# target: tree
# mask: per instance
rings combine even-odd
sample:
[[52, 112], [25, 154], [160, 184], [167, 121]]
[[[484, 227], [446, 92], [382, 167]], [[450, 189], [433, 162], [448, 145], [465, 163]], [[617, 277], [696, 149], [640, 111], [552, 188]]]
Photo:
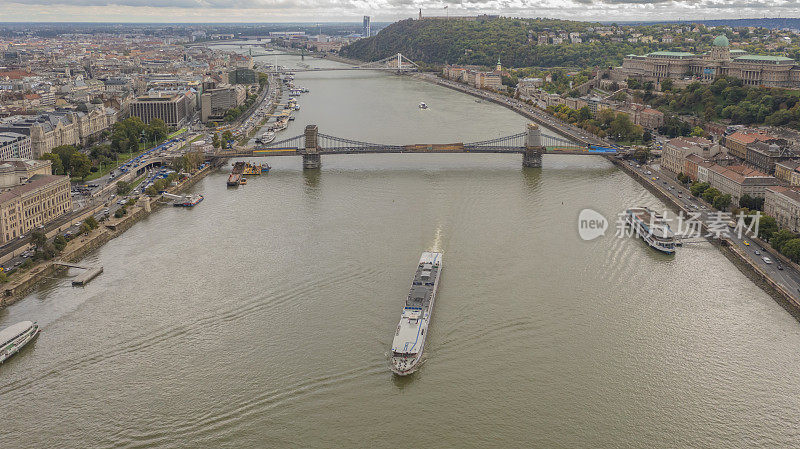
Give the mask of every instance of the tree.
[[785, 242], [781, 248], [780, 252], [794, 262], [800, 262], [800, 238], [795, 238]]
[[31, 242], [37, 250], [42, 247], [46, 244], [47, 240], [45, 233], [39, 230], [36, 230], [31, 233]]
[[769, 241], [772, 237], [779, 229], [777, 222], [775, 218], [767, 215], [762, 215], [759, 222], [758, 237], [763, 239]]
[[66, 239], [63, 235], [59, 234], [53, 239], [53, 244], [56, 250], [61, 251], [65, 248], [67, 244], [67, 240]]
[[705, 133], [703, 129], [699, 126], [695, 126], [692, 130], [690, 134], [690, 136], [695, 137], [701, 137], [705, 135]]
[[795, 234], [788, 230], [784, 229], [780, 229], [772, 235], [772, 238], [770, 239], [770, 243], [776, 250], [781, 251], [784, 244], [790, 240], [798, 237]]
[[53, 148], [51, 151], [51, 153], [58, 155], [62, 163], [65, 174], [72, 173], [71, 160], [72, 156], [79, 153], [76, 147], [72, 145], [63, 145]]
[[99, 227], [99, 223], [97, 221], [94, 217], [95, 216], [90, 216], [84, 220], [84, 224], [85, 223], [93, 230]]
[[702, 193], [702, 198], [708, 203], [713, 205], [714, 201], [717, 197], [721, 195], [721, 192], [717, 189], [712, 187], [707, 189]]
[[58, 154], [50, 153], [45, 153], [38, 159], [43, 160], [50, 160], [52, 165], [51, 166], [52, 173], [56, 175], [65, 175], [64, 167], [62, 163], [61, 159]]
[[168, 133], [168, 128], [165, 122], [159, 118], [155, 118], [150, 121], [145, 130], [149, 142], [159, 142], [163, 140], [167, 137]]
[[232, 140], [233, 140], [233, 135], [231, 131], [229, 130], [227, 130], [223, 132], [222, 137], [222, 143], [223, 145]]
[[81, 234], [85, 234], [90, 232], [91, 231], [91, 227], [85, 222], [83, 222], [80, 226], [79, 231]]
[[215, 133], [212, 137], [212, 144], [215, 149], [221, 148], [221, 141], [219, 133]]
[[674, 85], [672, 79], [666, 78], [660, 82], [661, 91], [666, 92], [666, 91], [670, 91], [672, 90]]
[[690, 188], [690, 191], [693, 196], [698, 197], [702, 195], [710, 186], [709, 183], [705, 182], [694, 182]]
[[124, 195], [128, 193], [131, 189], [132, 186], [128, 182], [124, 181], [118, 181], [116, 185], [116, 189], [117, 195]]
[[82, 179], [86, 177], [90, 172], [92, 165], [91, 161], [89, 159], [85, 154], [77, 152], [70, 157], [70, 171], [71, 175]]
[[727, 209], [730, 206], [732, 199], [730, 194], [722, 194], [724, 195], [719, 195], [714, 198], [713, 206], [717, 209], [722, 211]]

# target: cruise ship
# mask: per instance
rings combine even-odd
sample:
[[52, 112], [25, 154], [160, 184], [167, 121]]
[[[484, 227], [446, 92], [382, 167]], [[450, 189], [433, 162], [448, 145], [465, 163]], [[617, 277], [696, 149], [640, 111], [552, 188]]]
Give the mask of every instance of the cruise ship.
[[401, 318], [396, 330], [392, 345], [390, 368], [395, 374], [402, 376], [411, 374], [419, 367], [424, 347], [427, 332], [431, 318], [435, 299], [442, 268], [442, 252], [424, 252], [421, 257], [416, 271], [410, 291], [406, 299]]
[[636, 233], [636, 235], [642, 238], [648, 245], [657, 250], [667, 254], [674, 254], [675, 250], [675, 236], [664, 217], [645, 207], [626, 209], [626, 221]]
[[2, 363], [7, 359], [16, 353], [29, 342], [36, 338], [40, 330], [37, 322], [24, 321], [6, 328], [0, 331], [0, 363]]

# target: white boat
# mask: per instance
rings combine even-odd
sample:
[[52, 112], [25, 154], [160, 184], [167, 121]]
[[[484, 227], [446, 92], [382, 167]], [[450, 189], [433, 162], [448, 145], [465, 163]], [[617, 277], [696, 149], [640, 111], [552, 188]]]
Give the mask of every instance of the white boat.
[[442, 268], [442, 252], [424, 252], [421, 257], [412, 284], [411, 289], [406, 299], [401, 318], [396, 330], [392, 345], [392, 351], [390, 359], [390, 369], [397, 375], [404, 376], [413, 373], [420, 365], [437, 291]]
[[675, 237], [674, 233], [670, 228], [666, 220], [660, 215], [646, 207], [626, 209], [626, 221], [631, 226], [637, 236], [641, 237], [648, 245], [657, 250], [667, 254], [674, 254], [675, 250]]
[[420, 102], [418, 106], [421, 109], [428, 109], [428, 107], [426, 103], [424, 102]]
[[40, 330], [37, 322], [24, 321], [8, 327], [0, 331], [0, 364], [16, 353], [29, 342], [36, 338]]
[[276, 134], [276, 133], [271, 131], [267, 131], [260, 136], [256, 139], [256, 142], [260, 144], [266, 144], [270, 143], [275, 140]]

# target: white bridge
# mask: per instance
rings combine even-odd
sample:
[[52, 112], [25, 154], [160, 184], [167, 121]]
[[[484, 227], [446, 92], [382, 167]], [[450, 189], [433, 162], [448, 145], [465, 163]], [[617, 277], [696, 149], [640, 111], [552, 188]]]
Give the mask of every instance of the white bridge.
[[405, 72], [413, 72], [419, 69], [418, 65], [400, 53], [381, 60], [353, 66], [347, 67], [311, 68], [290, 68], [282, 67], [280, 71], [293, 73], [300, 72], [332, 71], [351, 70], [373, 70], [382, 71]]

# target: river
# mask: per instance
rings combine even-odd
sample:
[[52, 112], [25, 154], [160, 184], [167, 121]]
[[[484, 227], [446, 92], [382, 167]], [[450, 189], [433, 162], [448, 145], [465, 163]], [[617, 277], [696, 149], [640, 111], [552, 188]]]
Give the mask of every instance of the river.
[[[789, 447], [800, 441], [796, 418], [800, 413], [800, 327], [795, 319], [708, 243], [686, 246], [674, 258], [657, 254], [638, 240], [614, 238], [614, 216], [631, 205], [666, 206], [600, 156], [544, 155], [543, 169], [522, 169], [520, 155], [324, 155], [320, 172], [303, 172], [299, 157], [269, 158], [273, 171], [233, 190], [225, 187], [226, 169], [210, 175], [192, 188], [207, 198], [198, 208], [163, 208], [86, 258], [106, 271], [84, 288], [72, 288], [67, 275], [48, 280], [22, 301], [0, 311], [0, 328], [25, 319], [38, 320], [43, 330], [39, 339], [0, 367], [1, 446], [8, 447], [505, 447]], [[522, 132], [526, 121], [507, 109], [410, 78], [370, 72], [298, 73], [296, 84], [311, 89], [299, 99], [302, 109], [284, 136], [298, 135], [307, 122], [328, 134], [362, 140], [393, 143], [469, 141]], [[423, 366], [414, 376], [397, 379], [388, 371], [386, 357], [420, 252], [429, 249], [444, 250], [444, 268]], [[611, 218], [606, 236], [584, 242], [577, 233], [577, 215], [588, 207]], [[431, 106], [426, 112], [416, 108], [421, 100]], [[305, 58], [309, 65], [336, 65]]]

